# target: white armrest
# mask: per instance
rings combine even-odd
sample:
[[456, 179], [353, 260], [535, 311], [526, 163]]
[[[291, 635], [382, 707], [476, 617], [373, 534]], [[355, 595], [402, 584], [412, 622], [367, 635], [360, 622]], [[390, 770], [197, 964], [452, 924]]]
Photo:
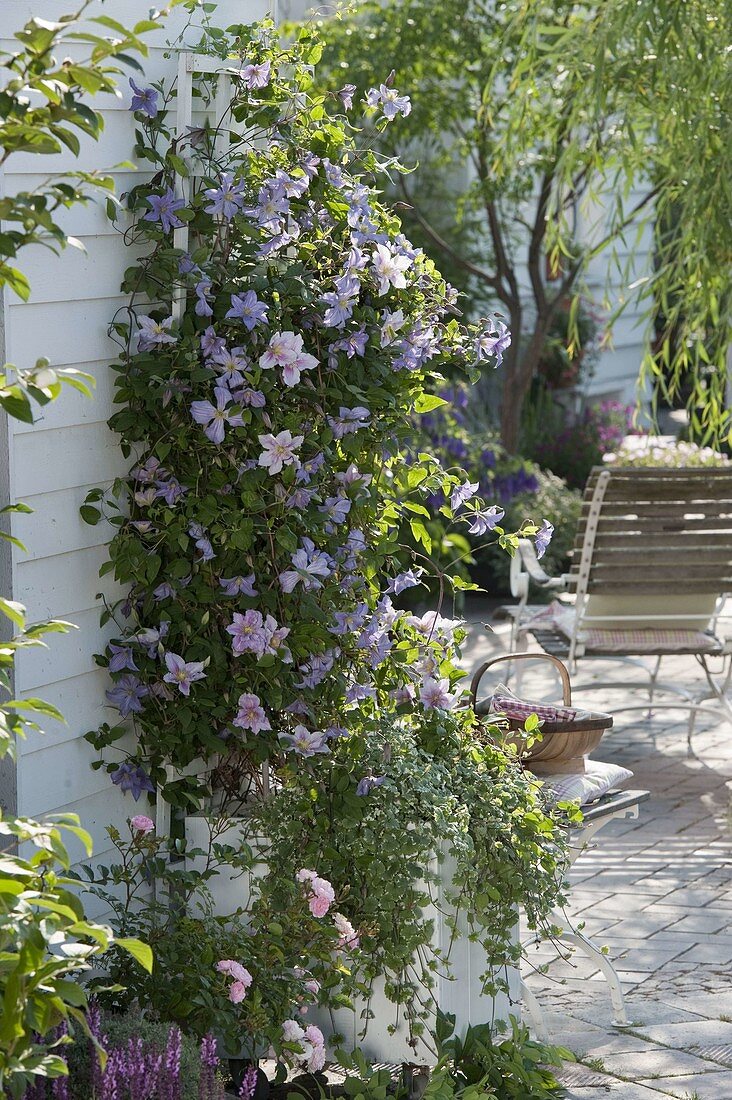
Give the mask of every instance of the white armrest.
[[511, 575], [511, 587], [512, 595], [519, 598], [527, 598], [529, 579], [545, 589], [564, 590], [567, 586], [567, 575], [553, 577], [547, 574], [540, 564], [535, 551], [534, 544], [526, 539], [519, 539], [518, 550], [512, 562]]

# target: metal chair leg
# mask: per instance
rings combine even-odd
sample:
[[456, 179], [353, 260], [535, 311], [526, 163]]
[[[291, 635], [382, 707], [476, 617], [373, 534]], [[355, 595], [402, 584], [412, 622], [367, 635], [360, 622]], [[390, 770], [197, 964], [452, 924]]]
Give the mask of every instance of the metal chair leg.
[[521, 979], [520, 987], [521, 993], [521, 997], [527, 1008], [535, 1035], [538, 1041], [545, 1044], [549, 1044], [549, 1035], [543, 1010], [536, 997], [525, 981]]
[[581, 933], [573, 931], [562, 931], [560, 938], [572, 943], [599, 965], [608, 984], [614, 1015], [612, 1022], [615, 1027], [629, 1027], [631, 1022], [627, 1014], [621, 983], [610, 959], [588, 938]]

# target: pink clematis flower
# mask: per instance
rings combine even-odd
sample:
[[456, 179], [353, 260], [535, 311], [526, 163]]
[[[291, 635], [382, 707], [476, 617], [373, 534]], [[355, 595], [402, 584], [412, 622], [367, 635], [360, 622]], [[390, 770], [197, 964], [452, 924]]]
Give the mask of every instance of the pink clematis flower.
[[271, 730], [271, 725], [257, 695], [245, 693], [238, 698], [238, 712], [233, 721], [233, 725], [243, 729], [249, 730], [254, 733], [258, 733], [264, 730]]
[[456, 705], [458, 698], [457, 693], [451, 694], [449, 690], [449, 682], [447, 678], [438, 679], [428, 676], [423, 679], [420, 689], [419, 699], [426, 709], [451, 709]]
[[259, 359], [259, 365], [262, 370], [271, 369], [279, 365], [282, 369], [282, 378], [286, 386], [293, 387], [300, 381], [301, 372], [318, 366], [319, 362], [317, 358], [307, 353], [304, 349], [302, 337], [290, 331], [274, 333], [271, 338], [267, 349]]
[[280, 472], [284, 466], [299, 464], [299, 459], [296, 452], [304, 441], [304, 435], [292, 436], [291, 431], [285, 430], [275, 435], [271, 434], [259, 435], [258, 439], [263, 448], [262, 454], [258, 458], [258, 465], [267, 469], [269, 474], [273, 475]]
[[243, 67], [241, 71], [247, 88], [251, 90], [265, 87], [269, 84], [271, 64], [269, 60], [259, 64], [250, 63]]

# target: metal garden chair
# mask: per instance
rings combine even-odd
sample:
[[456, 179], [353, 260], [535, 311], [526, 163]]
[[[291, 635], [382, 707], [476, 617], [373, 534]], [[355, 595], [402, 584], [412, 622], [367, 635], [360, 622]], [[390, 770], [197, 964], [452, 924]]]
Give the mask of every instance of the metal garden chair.
[[[690, 710], [689, 745], [697, 711], [702, 707], [720, 712], [732, 722], [732, 705], [729, 698], [732, 642], [719, 631], [726, 594], [732, 593], [732, 467], [691, 469], [595, 467], [587, 483], [570, 572], [558, 577], [548, 576], [537, 559], [532, 542], [521, 540], [511, 569], [511, 591], [520, 603], [503, 611], [512, 621], [511, 651], [525, 649], [529, 632], [547, 653], [569, 659], [571, 667], [584, 658], [609, 658], [642, 666], [647, 673], [651, 704], [656, 691], [671, 691], [683, 700], [662, 705]], [[692, 655], [702, 667], [709, 688], [700, 696], [678, 684], [659, 681], [661, 659], [681, 654]], [[549, 609], [528, 604], [531, 583], [547, 591], [574, 594], [574, 602], [554, 602]], [[638, 687], [637, 683], [620, 678], [578, 685], [581, 690]], [[613, 711], [649, 708], [649, 704], [613, 707]], [[708, 661], [721, 657], [721, 671], [713, 672]]]

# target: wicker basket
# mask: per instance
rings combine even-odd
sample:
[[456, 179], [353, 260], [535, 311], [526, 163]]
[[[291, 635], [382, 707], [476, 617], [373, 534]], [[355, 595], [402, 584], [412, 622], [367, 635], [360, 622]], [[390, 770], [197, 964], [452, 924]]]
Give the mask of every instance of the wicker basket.
[[[540, 728], [541, 738], [528, 745], [522, 722], [518, 719], [505, 718], [501, 721], [507, 723], [505, 741], [517, 747], [526, 766], [539, 776], [563, 773], [584, 773], [586, 769], [585, 756], [597, 747], [605, 731], [613, 725], [612, 716], [596, 711], [574, 720], [543, 720]], [[562, 682], [564, 706], [571, 707], [571, 685], [568, 670], [562, 661], [551, 655], [542, 653], [532, 654], [523, 653], [502, 655], [486, 662], [480, 666], [473, 677], [470, 690], [471, 706], [480, 717], [499, 712], [488, 711], [486, 704], [477, 703], [478, 686], [487, 670], [501, 662], [525, 660], [543, 660], [551, 663], [559, 672]]]

